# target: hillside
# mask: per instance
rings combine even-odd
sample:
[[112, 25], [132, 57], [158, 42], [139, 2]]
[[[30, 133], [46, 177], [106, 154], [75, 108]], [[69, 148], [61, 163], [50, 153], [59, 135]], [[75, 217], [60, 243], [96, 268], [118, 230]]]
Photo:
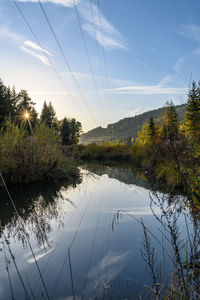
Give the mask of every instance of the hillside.
[[[154, 119], [158, 124], [161, 119], [164, 113], [164, 107], [143, 113], [133, 117], [123, 119], [115, 123], [107, 125], [107, 128], [103, 128], [100, 126], [85, 133], [81, 135], [80, 143], [86, 144], [93, 143], [99, 143], [104, 142], [115, 141], [119, 139], [123, 141], [127, 141], [132, 138], [136, 139], [138, 131], [140, 131], [143, 125], [149, 122], [150, 115], [152, 115]], [[176, 107], [180, 123], [183, 120], [185, 115], [185, 105], [180, 105]]]

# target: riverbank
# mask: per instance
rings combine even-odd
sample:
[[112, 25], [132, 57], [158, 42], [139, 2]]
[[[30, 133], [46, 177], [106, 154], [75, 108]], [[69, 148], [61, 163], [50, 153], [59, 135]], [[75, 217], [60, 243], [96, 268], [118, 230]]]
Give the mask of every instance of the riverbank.
[[37, 126], [31, 134], [21, 127], [21, 128], [11, 122], [7, 122], [5, 129], [1, 134], [0, 141], [0, 170], [6, 183], [11, 184], [27, 183], [41, 181], [57, 181], [63, 179], [70, 180], [79, 176], [79, 171], [73, 159], [67, 158], [63, 153], [59, 137], [57, 132], [49, 128], [43, 124]]
[[123, 144], [111, 144], [99, 145], [95, 144], [83, 145], [65, 146], [63, 149], [63, 153], [69, 158], [73, 158], [80, 163], [83, 162], [111, 163], [127, 163], [133, 168], [139, 170], [143, 177], [153, 185], [161, 185], [166, 187], [171, 193], [175, 190], [180, 192], [182, 194], [187, 195], [191, 198], [199, 199], [199, 178], [198, 180], [199, 168], [196, 159], [196, 149], [193, 144], [188, 143], [185, 139], [180, 139], [177, 141], [163, 141], [155, 143], [141, 145], [136, 143], [130, 146]]
[[[108, 164], [113, 162], [114, 163], [126, 163], [130, 165], [130, 166], [139, 170], [145, 174], [145, 176], [151, 177], [157, 180], [170, 186], [173, 181], [174, 188], [180, 186], [181, 180], [179, 175], [174, 165], [171, 165], [173, 159], [168, 156], [167, 159], [155, 153], [155, 149], [148, 147], [142, 147], [135, 144], [130, 146], [123, 144], [110, 144], [100, 145], [94, 144], [84, 145], [78, 144], [80, 145], [68, 146], [63, 147], [63, 152], [68, 158], [72, 158], [80, 162], [91, 162], [91, 161]], [[165, 165], [168, 165], [168, 169], [165, 170]]]
[[[30, 252], [29, 248], [24, 247], [24, 235], [22, 231], [22, 223], [25, 230], [30, 233], [30, 240], [41, 266], [47, 262], [49, 267], [44, 274], [49, 294], [56, 290], [55, 298], [60, 298], [60, 289], [55, 289], [51, 282], [56, 282], [66, 256], [65, 245], [70, 245], [74, 239], [73, 247], [70, 252], [73, 257], [74, 283], [76, 287], [77, 299], [82, 293], [82, 287], [79, 283], [84, 280], [87, 267], [95, 279], [91, 282], [88, 276], [85, 298], [89, 300], [94, 294], [105, 295], [105, 281], [111, 288], [106, 290], [108, 298], [117, 299], [120, 291], [122, 298], [128, 298], [130, 294], [134, 299], [155, 299], [156, 287], [163, 287], [161, 295], [164, 300], [164, 293], [168, 292], [167, 287], [173, 290], [181, 295], [182, 282], [188, 282], [188, 286], [192, 287], [190, 276], [178, 278], [181, 268], [184, 268], [186, 256], [196, 263], [188, 265], [195, 269], [189, 269], [188, 274], [193, 271], [198, 280], [198, 256], [194, 257], [193, 252], [190, 253], [188, 238], [185, 232], [183, 197], [165, 194], [149, 189], [143, 181], [139, 181], [128, 167], [129, 163], [118, 167], [104, 167], [99, 164], [88, 167], [81, 167], [82, 183], [71, 186], [63, 184], [41, 183], [18, 185], [10, 189], [11, 195], [14, 195], [14, 201], [19, 212], [20, 218], [14, 213], [6, 193], [1, 194], [2, 198], [0, 205], [2, 232], [9, 236], [10, 247], [21, 271], [26, 263], [26, 272], [30, 279], [30, 283], [34, 285], [33, 279], [38, 277]], [[148, 265], [141, 254], [141, 248], [144, 254], [146, 250], [155, 252], [154, 266], [156, 271], [156, 282], [155, 286], [150, 270], [152, 259]], [[66, 298], [71, 296], [71, 284], [66, 285], [66, 272], [61, 272], [59, 283], [62, 289], [62, 296]], [[15, 295], [19, 295], [20, 299], [24, 297], [24, 291], [14, 278], [16, 272], [11, 260], [13, 288]], [[10, 293], [6, 268], [2, 268], [2, 277], [5, 283], [1, 293], [1, 298], [4, 299]], [[42, 288], [40, 284], [34, 292], [35, 298], [40, 299]], [[163, 227], [159, 226], [153, 212], [159, 217], [165, 218]], [[1, 259], [5, 265], [4, 252], [0, 251]], [[171, 280], [173, 270], [178, 272], [176, 277]], [[92, 261], [90, 257], [92, 244], [93, 250]], [[199, 223], [195, 223], [196, 230], [199, 230]], [[108, 258], [107, 267], [102, 265]], [[178, 235], [178, 240], [173, 235], [174, 231]], [[174, 285], [177, 281], [179, 284], [178, 288]], [[199, 246], [199, 235], [196, 240]], [[165, 299], [176, 299], [172, 296]], [[49, 257], [43, 255], [49, 252]], [[161, 277], [163, 281], [158, 286]], [[168, 229], [167, 224], [173, 225]], [[99, 280], [98, 291], [96, 284]], [[150, 206], [152, 199], [154, 206]], [[148, 232], [144, 237], [144, 230]], [[173, 245], [177, 242], [178, 248]], [[191, 230], [191, 243], [193, 242]], [[179, 240], [184, 240], [180, 245]], [[194, 250], [198, 249], [194, 244]], [[148, 250], [145, 245], [149, 245]], [[175, 260], [178, 256], [179, 261]], [[156, 266], [159, 266], [158, 272]]]

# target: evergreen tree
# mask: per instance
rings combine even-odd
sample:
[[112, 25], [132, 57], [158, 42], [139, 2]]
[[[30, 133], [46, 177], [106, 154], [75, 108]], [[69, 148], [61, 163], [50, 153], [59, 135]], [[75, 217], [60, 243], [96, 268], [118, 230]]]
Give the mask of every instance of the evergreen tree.
[[70, 123], [65, 117], [62, 122], [62, 123], [61, 127], [60, 132], [62, 143], [64, 145], [69, 145], [70, 143]]
[[11, 95], [10, 99], [12, 108], [12, 118], [14, 121], [17, 117], [18, 103], [18, 102], [20, 99], [20, 98], [19, 94], [16, 93], [15, 86], [13, 86], [11, 91]]
[[186, 125], [189, 132], [193, 137], [198, 136], [196, 135], [200, 133], [200, 82], [198, 88], [195, 82], [193, 80], [191, 89], [189, 90], [188, 99], [186, 105]]
[[178, 118], [177, 114], [176, 109], [172, 101], [166, 103], [165, 111], [165, 115], [164, 122], [162, 130], [163, 136], [165, 139], [174, 140], [178, 138], [179, 126]]
[[8, 90], [4, 85], [1, 79], [0, 80], [0, 127], [2, 126], [6, 118], [7, 117], [9, 116], [10, 108], [10, 102]]
[[33, 108], [35, 104], [29, 96], [26, 90], [21, 90], [18, 96], [19, 97], [18, 110], [19, 111], [27, 111], [29, 112]]
[[57, 129], [57, 120], [56, 113], [50, 101], [49, 106], [49, 114], [50, 124], [52, 124], [48, 127], [52, 128]]
[[15, 108], [15, 104], [13, 100], [12, 91], [9, 86], [7, 87], [5, 87], [5, 96], [7, 111], [7, 116], [12, 120], [14, 120], [16, 107]]
[[46, 102], [46, 100], [43, 105], [43, 106], [40, 118], [41, 122], [43, 122], [50, 128], [58, 129], [57, 128], [57, 122], [56, 113], [50, 101], [49, 105], [48, 106]]
[[153, 141], [155, 138], [157, 134], [157, 129], [154, 121], [153, 116], [150, 116], [149, 124], [148, 133], [149, 136], [151, 141]]
[[46, 123], [48, 119], [48, 113], [49, 115], [48, 107], [46, 102], [45, 100], [43, 106], [40, 117], [40, 121], [43, 123]]
[[35, 109], [34, 106], [35, 104], [29, 96], [26, 90], [21, 90], [17, 97], [16, 102], [17, 100], [16, 107], [16, 118], [19, 124], [23, 123], [23, 124], [27, 124], [26, 126], [29, 131], [29, 127], [27, 123], [25, 123], [27, 121], [24, 119], [24, 115], [26, 112], [29, 113], [30, 117], [30, 121], [33, 128], [37, 123], [38, 121], [38, 114]]
[[77, 144], [79, 141], [79, 139], [82, 127], [80, 122], [76, 121], [74, 118], [71, 120], [70, 127], [70, 143], [73, 144]]

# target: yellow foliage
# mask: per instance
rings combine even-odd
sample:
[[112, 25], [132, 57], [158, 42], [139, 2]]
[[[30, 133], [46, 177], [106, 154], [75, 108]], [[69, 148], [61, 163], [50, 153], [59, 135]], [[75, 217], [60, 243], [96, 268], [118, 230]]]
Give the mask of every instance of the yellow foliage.
[[141, 145], [145, 145], [149, 143], [150, 143], [150, 141], [148, 133], [149, 129], [149, 126], [150, 125], [146, 124], [142, 126], [142, 128], [141, 132], [138, 132], [138, 136], [136, 140], [136, 144]]

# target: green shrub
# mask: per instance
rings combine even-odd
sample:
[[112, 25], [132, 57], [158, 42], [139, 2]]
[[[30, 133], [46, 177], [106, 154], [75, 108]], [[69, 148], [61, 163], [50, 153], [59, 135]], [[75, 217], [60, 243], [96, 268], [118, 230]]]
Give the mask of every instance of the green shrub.
[[[36, 126], [32, 135], [29, 134], [23, 129], [7, 120], [4, 130], [1, 131], [0, 142], [0, 170], [6, 179], [7, 182], [17, 183], [18, 182], [28, 182], [41, 180], [56, 177], [68, 177], [68, 167], [71, 163], [64, 155], [61, 150], [61, 145], [59, 136], [57, 132], [43, 124]], [[71, 167], [70, 172], [71, 174]]]

